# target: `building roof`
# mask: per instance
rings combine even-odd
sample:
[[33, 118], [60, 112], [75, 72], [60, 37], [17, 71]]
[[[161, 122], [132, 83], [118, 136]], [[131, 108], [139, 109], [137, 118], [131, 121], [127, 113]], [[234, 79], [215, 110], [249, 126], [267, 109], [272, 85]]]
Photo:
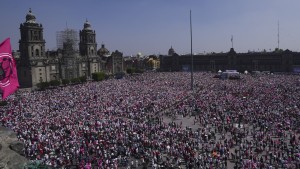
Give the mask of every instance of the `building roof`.
[[86, 18], [86, 22], [84, 24], [84, 30], [91, 30], [91, 25]]
[[30, 7], [29, 11], [26, 16], [26, 23], [36, 23], [36, 18], [34, 14], [32, 12]]
[[110, 55], [110, 53], [108, 49], [106, 49], [104, 44], [102, 44], [101, 47], [97, 52], [97, 54], [101, 56]]
[[175, 51], [172, 47], [172, 45], [168, 52], [168, 55], [172, 56], [175, 52]]

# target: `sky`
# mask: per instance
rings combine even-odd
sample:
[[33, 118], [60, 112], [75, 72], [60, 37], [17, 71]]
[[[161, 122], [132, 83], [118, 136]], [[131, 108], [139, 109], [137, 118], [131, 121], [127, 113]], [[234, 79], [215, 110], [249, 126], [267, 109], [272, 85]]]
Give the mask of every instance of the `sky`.
[[56, 50], [57, 46], [56, 41], [56, 32], [66, 29], [67, 27], [78, 31], [83, 29], [83, 25], [87, 19], [96, 33], [96, 39], [99, 49], [103, 43], [108, 50], [112, 52], [118, 50], [126, 56], [135, 55], [140, 52], [144, 55], [158, 54], [167, 54], [171, 45], [177, 54], [186, 54], [191, 52], [190, 23], [190, 10], [192, 15], [192, 49], [193, 53], [228, 52], [232, 46], [231, 41], [231, 35], [233, 38], [233, 46], [236, 52], [241, 53], [251, 51], [274, 50], [278, 45], [278, 22], [279, 24], [279, 48], [294, 51], [300, 51], [300, 13], [299, 8], [300, 4], [300, 0], [83, 0], [0, 0], [0, 19], [1, 23], [0, 34], [0, 42], [10, 36], [13, 50], [19, 50], [20, 31], [19, 28], [21, 23], [25, 23], [25, 19], [30, 7], [35, 17], [37, 22], [42, 24], [44, 29], [44, 38], [46, 42], [46, 49], [52, 50]]

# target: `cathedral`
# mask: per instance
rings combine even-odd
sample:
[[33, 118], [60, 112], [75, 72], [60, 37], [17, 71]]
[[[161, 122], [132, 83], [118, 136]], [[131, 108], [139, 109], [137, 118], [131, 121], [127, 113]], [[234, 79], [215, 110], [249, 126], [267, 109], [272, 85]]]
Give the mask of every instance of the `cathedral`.
[[79, 31], [79, 44], [73, 37], [77, 36], [76, 31], [69, 29], [63, 30], [60, 41], [62, 46], [55, 51], [45, 51], [45, 45], [46, 41], [43, 37], [43, 28], [42, 24], [38, 23], [35, 16], [30, 9], [26, 17], [26, 21], [20, 24], [20, 31], [21, 37], [19, 41], [19, 45], [20, 57], [16, 59], [17, 61], [17, 67], [20, 86], [21, 88], [32, 87], [41, 82], [48, 82], [54, 80], [71, 79], [84, 76], [87, 77], [91, 77], [92, 73], [101, 72], [101, 71], [109, 74], [113, 74], [124, 71], [123, 62], [123, 54], [117, 50], [111, 53], [105, 48], [104, 43], [99, 50], [97, 50], [96, 35], [95, 30], [92, 30], [91, 25], [87, 20], [84, 24], [83, 29]]

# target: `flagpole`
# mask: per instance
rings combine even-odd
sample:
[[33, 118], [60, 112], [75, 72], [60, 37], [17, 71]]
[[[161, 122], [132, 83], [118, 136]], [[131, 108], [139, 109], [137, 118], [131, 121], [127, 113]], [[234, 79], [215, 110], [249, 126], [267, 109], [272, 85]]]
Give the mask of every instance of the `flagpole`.
[[233, 35], [231, 35], [231, 39], [232, 47], [233, 49]]
[[191, 9], [190, 12], [190, 31], [191, 45], [191, 90], [193, 90], [193, 79], [194, 81], [193, 76], [193, 60], [192, 45], [192, 24], [191, 13]]

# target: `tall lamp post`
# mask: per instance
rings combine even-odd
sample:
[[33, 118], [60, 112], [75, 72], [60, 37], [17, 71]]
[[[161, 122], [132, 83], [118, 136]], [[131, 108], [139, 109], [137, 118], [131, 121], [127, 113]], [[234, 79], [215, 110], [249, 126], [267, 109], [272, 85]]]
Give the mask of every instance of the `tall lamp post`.
[[191, 45], [191, 90], [193, 90], [193, 60], [192, 45], [192, 24], [191, 13], [191, 9], [190, 11], [190, 31]]

